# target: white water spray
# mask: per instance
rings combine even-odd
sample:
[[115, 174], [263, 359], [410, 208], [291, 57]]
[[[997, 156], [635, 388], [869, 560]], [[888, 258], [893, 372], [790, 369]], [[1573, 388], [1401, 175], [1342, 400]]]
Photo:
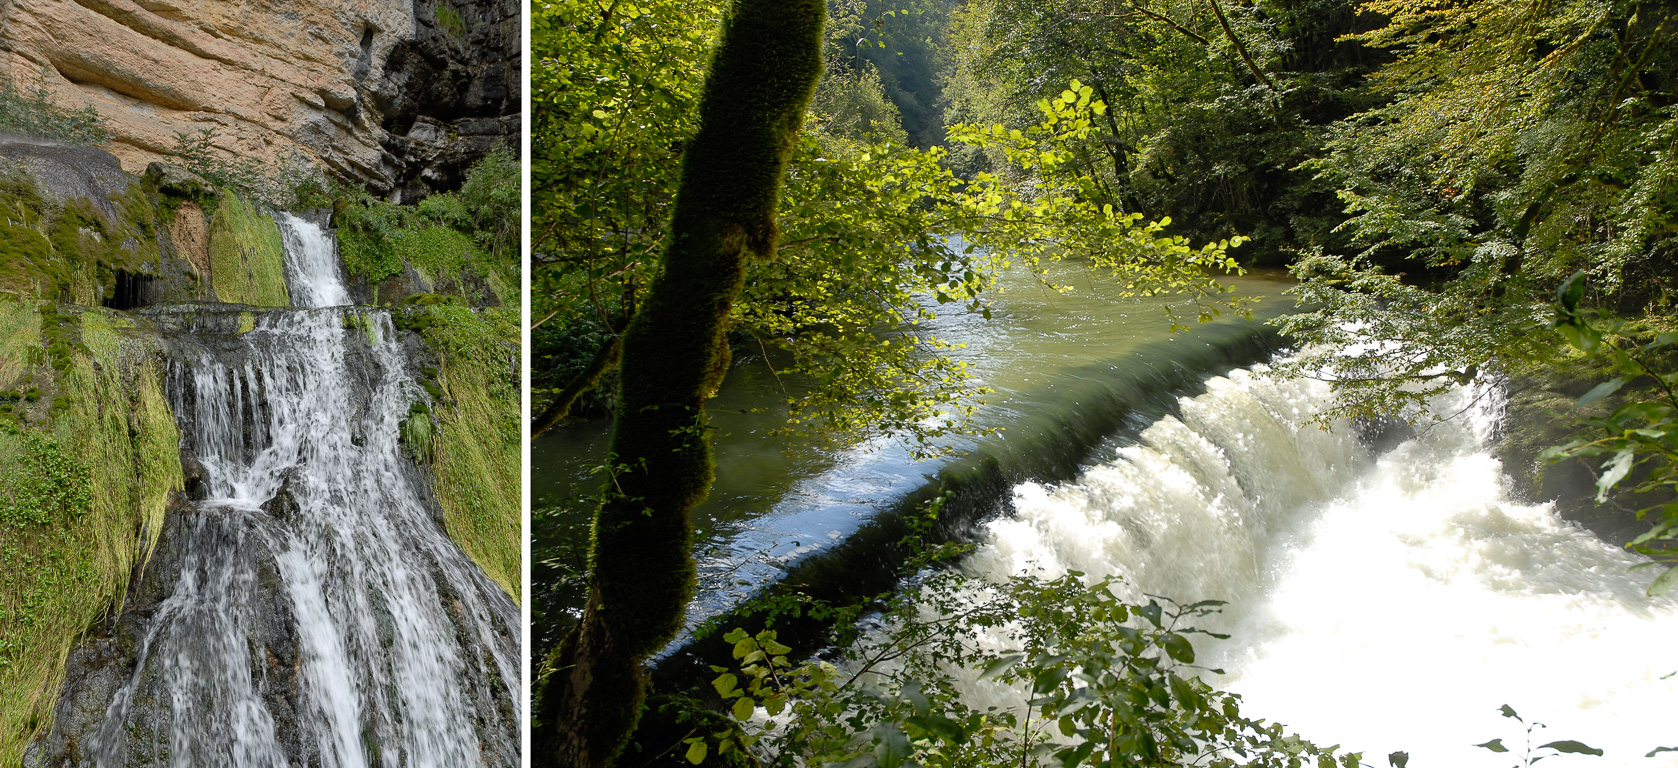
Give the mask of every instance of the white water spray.
[[1181, 418], [1163, 417], [1114, 459], [1057, 488], [1025, 483], [1014, 490], [1015, 516], [995, 521], [967, 567], [995, 581], [1016, 573], [1118, 575], [1134, 590], [1183, 600], [1222, 599], [1232, 602], [1215, 629], [1234, 633], [1234, 639], [1201, 647], [1201, 662], [1231, 673], [1211, 682], [1244, 695], [1246, 714], [1284, 723], [1308, 739], [1366, 753], [1366, 762], [1382, 766], [1389, 751], [1408, 751], [1411, 766], [1499, 766], [1516, 761], [1473, 746], [1496, 737], [1520, 751], [1524, 737], [1518, 723], [1497, 714], [1502, 703], [1548, 726], [1533, 743], [1572, 738], [1605, 750], [1603, 758], [1567, 757], [1557, 764], [1671, 768], [1678, 756], [1643, 756], [1657, 746], [1678, 746], [1670, 715], [1678, 709], [1678, 601], [1643, 597], [1649, 571], [1628, 572], [1639, 559], [1560, 519], [1550, 504], [1528, 505], [1509, 500], [1500, 465], [1486, 448], [1498, 415], [1497, 391], [1459, 390], [1433, 404], [1438, 412], [1461, 415], [1429, 428], [1381, 457], [1371, 457], [1344, 423], [1326, 432], [1307, 422], [1331, 400], [1326, 386], [1309, 380], [1278, 381], [1239, 370], [1181, 401]]

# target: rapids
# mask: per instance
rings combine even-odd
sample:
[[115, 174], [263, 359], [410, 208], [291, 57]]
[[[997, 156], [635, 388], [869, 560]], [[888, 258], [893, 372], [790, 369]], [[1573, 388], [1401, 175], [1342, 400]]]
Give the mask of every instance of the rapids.
[[[1502, 467], [1489, 450], [1501, 417], [1501, 393], [1495, 386], [1456, 390], [1430, 406], [1448, 419], [1416, 430], [1391, 449], [1376, 456], [1343, 421], [1327, 432], [1309, 422], [1331, 402], [1326, 384], [1266, 377], [1260, 365], [1209, 380], [1205, 393], [1180, 398], [1177, 414], [1160, 418], [1127, 444], [1114, 444], [1074, 481], [1052, 486], [1031, 482], [1014, 486], [1011, 514], [989, 522], [966, 568], [990, 580], [1033, 571], [1052, 577], [1070, 570], [1123, 577], [1132, 598], [1148, 592], [1184, 601], [1219, 599], [1231, 602], [1212, 628], [1234, 634], [1230, 641], [1198, 642], [1202, 664], [1228, 671], [1208, 681], [1244, 696], [1246, 715], [1282, 722], [1307, 739], [1365, 753], [1365, 763], [1385, 766], [1388, 752], [1408, 751], [1411, 766], [1509, 766], [1521, 751], [1523, 727], [1497, 713], [1501, 704], [1545, 725], [1532, 743], [1571, 738], [1605, 750], [1604, 757], [1563, 756], [1557, 764], [1665, 768], [1678, 765], [1678, 754], [1643, 755], [1658, 746], [1678, 746], [1671, 719], [1678, 706], [1678, 600], [1643, 596], [1652, 571], [1629, 571], [1640, 559], [1559, 518], [1552, 506], [1511, 500]], [[1499, 755], [1473, 746], [1500, 737], [1518, 754]]]

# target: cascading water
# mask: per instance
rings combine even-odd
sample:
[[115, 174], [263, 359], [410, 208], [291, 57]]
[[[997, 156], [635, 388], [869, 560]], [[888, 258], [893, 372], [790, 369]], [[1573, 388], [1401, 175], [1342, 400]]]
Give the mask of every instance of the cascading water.
[[285, 247], [285, 272], [293, 303], [303, 307], [334, 307], [352, 304], [351, 299], [340, 278], [335, 244], [331, 236], [314, 224], [288, 213], [280, 213], [276, 217]]
[[409, 376], [397, 330], [383, 311], [343, 307], [349, 299], [336, 275], [330, 239], [307, 221], [284, 220], [292, 296], [316, 308], [261, 312], [241, 331], [240, 313], [193, 306], [172, 338], [168, 386], [186, 449], [204, 466], [202, 498], [177, 517], [163, 548], [178, 554], [179, 574], [170, 594], [153, 609], [133, 666], [85, 749], [92, 765], [251, 766], [518, 766], [520, 614], [513, 601], [478, 570], [443, 533], [413, 462], [403, 455], [398, 429], [423, 391]]
[[1671, 752], [1644, 758], [1654, 747], [1678, 745], [1669, 720], [1678, 703], [1677, 600], [1643, 596], [1648, 571], [1627, 572], [1639, 559], [1560, 519], [1549, 504], [1527, 505], [1510, 500], [1500, 465], [1487, 448], [1500, 413], [1497, 389], [1461, 389], [1432, 404], [1437, 413], [1456, 414], [1375, 457], [1343, 423], [1326, 432], [1308, 422], [1331, 402], [1326, 385], [1240, 370], [1209, 382], [1207, 393], [1180, 400], [1180, 417], [1164, 417], [1073, 483], [1051, 488], [1027, 482], [1014, 489], [1014, 516], [993, 521], [967, 567], [991, 580], [1029, 571], [1055, 577], [1069, 570], [1123, 577], [1128, 589], [1189, 601], [1220, 598], [1231, 602], [1215, 628], [1235, 638], [1202, 648], [1201, 663], [1230, 673], [1210, 681], [1244, 695], [1247, 714], [1284, 723], [1308, 739], [1365, 753], [1377, 765], [1389, 751], [1408, 751], [1411, 766], [1508, 766], [1512, 759], [1473, 746], [1500, 737], [1519, 752], [1524, 738], [1520, 725], [1497, 714], [1500, 704], [1551, 727], [1532, 743], [1575, 738], [1607, 752], [1587, 764], [1657, 768], [1678, 765]]

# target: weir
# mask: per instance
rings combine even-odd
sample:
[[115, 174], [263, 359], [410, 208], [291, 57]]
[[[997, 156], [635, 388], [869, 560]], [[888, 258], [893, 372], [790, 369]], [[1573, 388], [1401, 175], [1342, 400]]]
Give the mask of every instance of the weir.
[[[1173, 335], [1161, 315], [1167, 300], [1130, 300], [1085, 274], [1081, 265], [1056, 265], [1055, 282], [1079, 286], [1071, 296], [1044, 290], [1029, 273], [1009, 275], [989, 321], [967, 312], [941, 315], [926, 332], [962, 346], [956, 357], [970, 363], [975, 380], [996, 390], [977, 414], [978, 426], [1002, 428], [990, 437], [957, 439], [953, 455], [919, 462], [896, 441], [878, 440], [836, 452], [766, 436], [785, 416], [783, 383], [768, 374], [763, 359], [740, 357], [710, 409], [717, 436], [718, 480], [705, 504], [696, 510], [698, 587], [683, 634], [655, 659], [655, 677], [676, 680], [730, 660], [719, 633], [693, 633], [708, 623], [751, 626], [753, 620], [736, 616], [742, 605], [791, 590], [836, 601], [888, 590], [899, 580], [905, 554], [898, 545], [912, 517], [942, 492], [952, 494], [930, 536], [943, 539], [970, 536], [976, 524], [1001, 512], [1011, 486], [1028, 479], [1070, 480], [1103, 445], [1173, 409], [1176, 394], [1196, 389], [1207, 376], [1268, 358], [1281, 341], [1264, 321], [1291, 306], [1282, 280], [1244, 278], [1234, 282], [1239, 291], [1258, 300], [1252, 318], [1222, 320]], [[604, 452], [605, 425], [560, 432], [537, 445], [533, 481], [537, 495], [553, 485], [553, 464], [576, 472]], [[787, 641], [814, 638], [821, 626], [782, 618], [776, 625]], [[538, 589], [550, 617], [581, 604], [580, 598]], [[569, 513], [580, 520], [591, 510], [588, 495], [596, 477], [584, 475], [572, 485], [580, 499]], [[536, 652], [560, 636], [566, 622], [547, 621]]]
[[[690, 633], [708, 620], [722, 627], [755, 627], [755, 620], [731, 615], [749, 602], [793, 591], [836, 602], [886, 591], [906, 575], [900, 569], [907, 554], [898, 543], [911, 532], [910, 522], [941, 494], [949, 494], [935, 526], [925, 534], [930, 542], [971, 538], [979, 524], [1003, 512], [1011, 487], [1029, 479], [1052, 481], [1071, 479], [1101, 447], [1174, 407], [1174, 394], [1197, 388], [1209, 373], [1268, 358], [1280, 342], [1275, 332], [1257, 323], [1240, 322], [1200, 329], [1190, 338], [1157, 342], [1132, 351], [1113, 363], [1088, 367], [1062, 381], [1051, 406], [1046, 402], [1026, 412], [1011, 409], [1017, 420], [1000, 436], [970, 443], [960, 456], [915, 463], [899, 447], [878, 446], [805, 483], [767, 515], [753, 520], [750, 528], [713, 547], [699, 561], [699, 591], [689, 609], [688, 631], [654, 661], [655, 677], [677, 680], [729, 661], [729, 647], [719, 630], [696, 638]], [[775, 624], [783, 642], [805, 647], [823, 628], [818, 622], [782, 617]]]
[[110, 687], [98, 724], [79, 739], [83, 763], [99, 766], [503, 766], [519, 765], [520, 617], [518, 606], [447, 538], [425, 482], [400, 443], [401, 423], [426, 395], [410, 374], [410, 354], [387, 311], [349, 306], [329, 236], [312, 223], [282, 214], [288, 288], [298, 308], [272, 310], [209, 304], [159, 306], [144, 311], [162, 327], [169, 353], [166, 391], [182, 432], [191, 502], [172, 514], [143, 579], [131, 590], [123, 634], [133, 641], [131, 666]]

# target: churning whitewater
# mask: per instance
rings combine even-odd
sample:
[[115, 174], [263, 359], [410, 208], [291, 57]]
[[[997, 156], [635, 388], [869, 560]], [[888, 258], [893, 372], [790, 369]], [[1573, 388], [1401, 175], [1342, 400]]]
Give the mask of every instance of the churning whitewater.
[[1180, 416], [1165, 416], [1076, 481], [1055, 488], [1027, 482], [1014, 489], [1014, 515], [993, 521], [967, 567], [993, 580], [1028, 571], [1056, 577], [1068, 570], [1123, 577], [1132, 598], [1146, 592], [1185, 601], [1220, 599], [1231, 602], [1214, 628], [1235, 638], [1200, 646], [1201, 664], [1229, 672], [1209, 682], [1244, 695], [1246, 714], [1284, 723], [1307, 739], [1365, 753], [1367, 763], [1385, 765], [1388, 752], [1407, 751], [1412, 766], [1500, 766], [1516, 761], [1474, 746], [1498, 737], [1520, 752], [1524, 729], [1496, 711], [1503, 704], [1547, 726], [1532, 743], [1575, 739], [1605, 750], [1602, 758], [1565, 757], [1567, 764], [1656, 768], [1678, 765], [1671, 752], [1644, 758], [1654, 747], [1678, 746], [1670, 721], [1678, 698], [1677, 601], [1642, 594], [1651, 572], [1627, 570], [1642, 560], [1559, 518], [1551, 505], [1511, 501], [1501, 466], [1488, 450], [1501, 414], [1501, 391], [1488, 387], [1460, 389], [1432, 403], [1435, 413], [1456, 415], [1417, 432], [1383, 455], [1373, 455], [1345, 422], [1324, 431], [1310, 422], [1332, 399], [1322, 382], [1266, 377], [1261, 367], [1211, 379], [1204, 394], [1180, 399]]
[[478, 570], [443, 533], [415, 465], [401, 451], [399, 427], [423, 392], [410, 376], [398, 332], [385, 311], [349, 307], [329, 238], [309, 222], [287, 217], [280, 222], [286, 235], [288, 284], [295, 302], [312, 308], [245, 313], [199, 305], [172, 337], [167, 391], [183, 433], [183, 450], [203, 466], [201, 499], [181, 514], [171, 546], [184, 553], [173, 593], [156, 608], [131, 675], [123, 682], [87, 752], [93, 765], [250, 766], [518, 766], [519, 613], [513, 601]]

